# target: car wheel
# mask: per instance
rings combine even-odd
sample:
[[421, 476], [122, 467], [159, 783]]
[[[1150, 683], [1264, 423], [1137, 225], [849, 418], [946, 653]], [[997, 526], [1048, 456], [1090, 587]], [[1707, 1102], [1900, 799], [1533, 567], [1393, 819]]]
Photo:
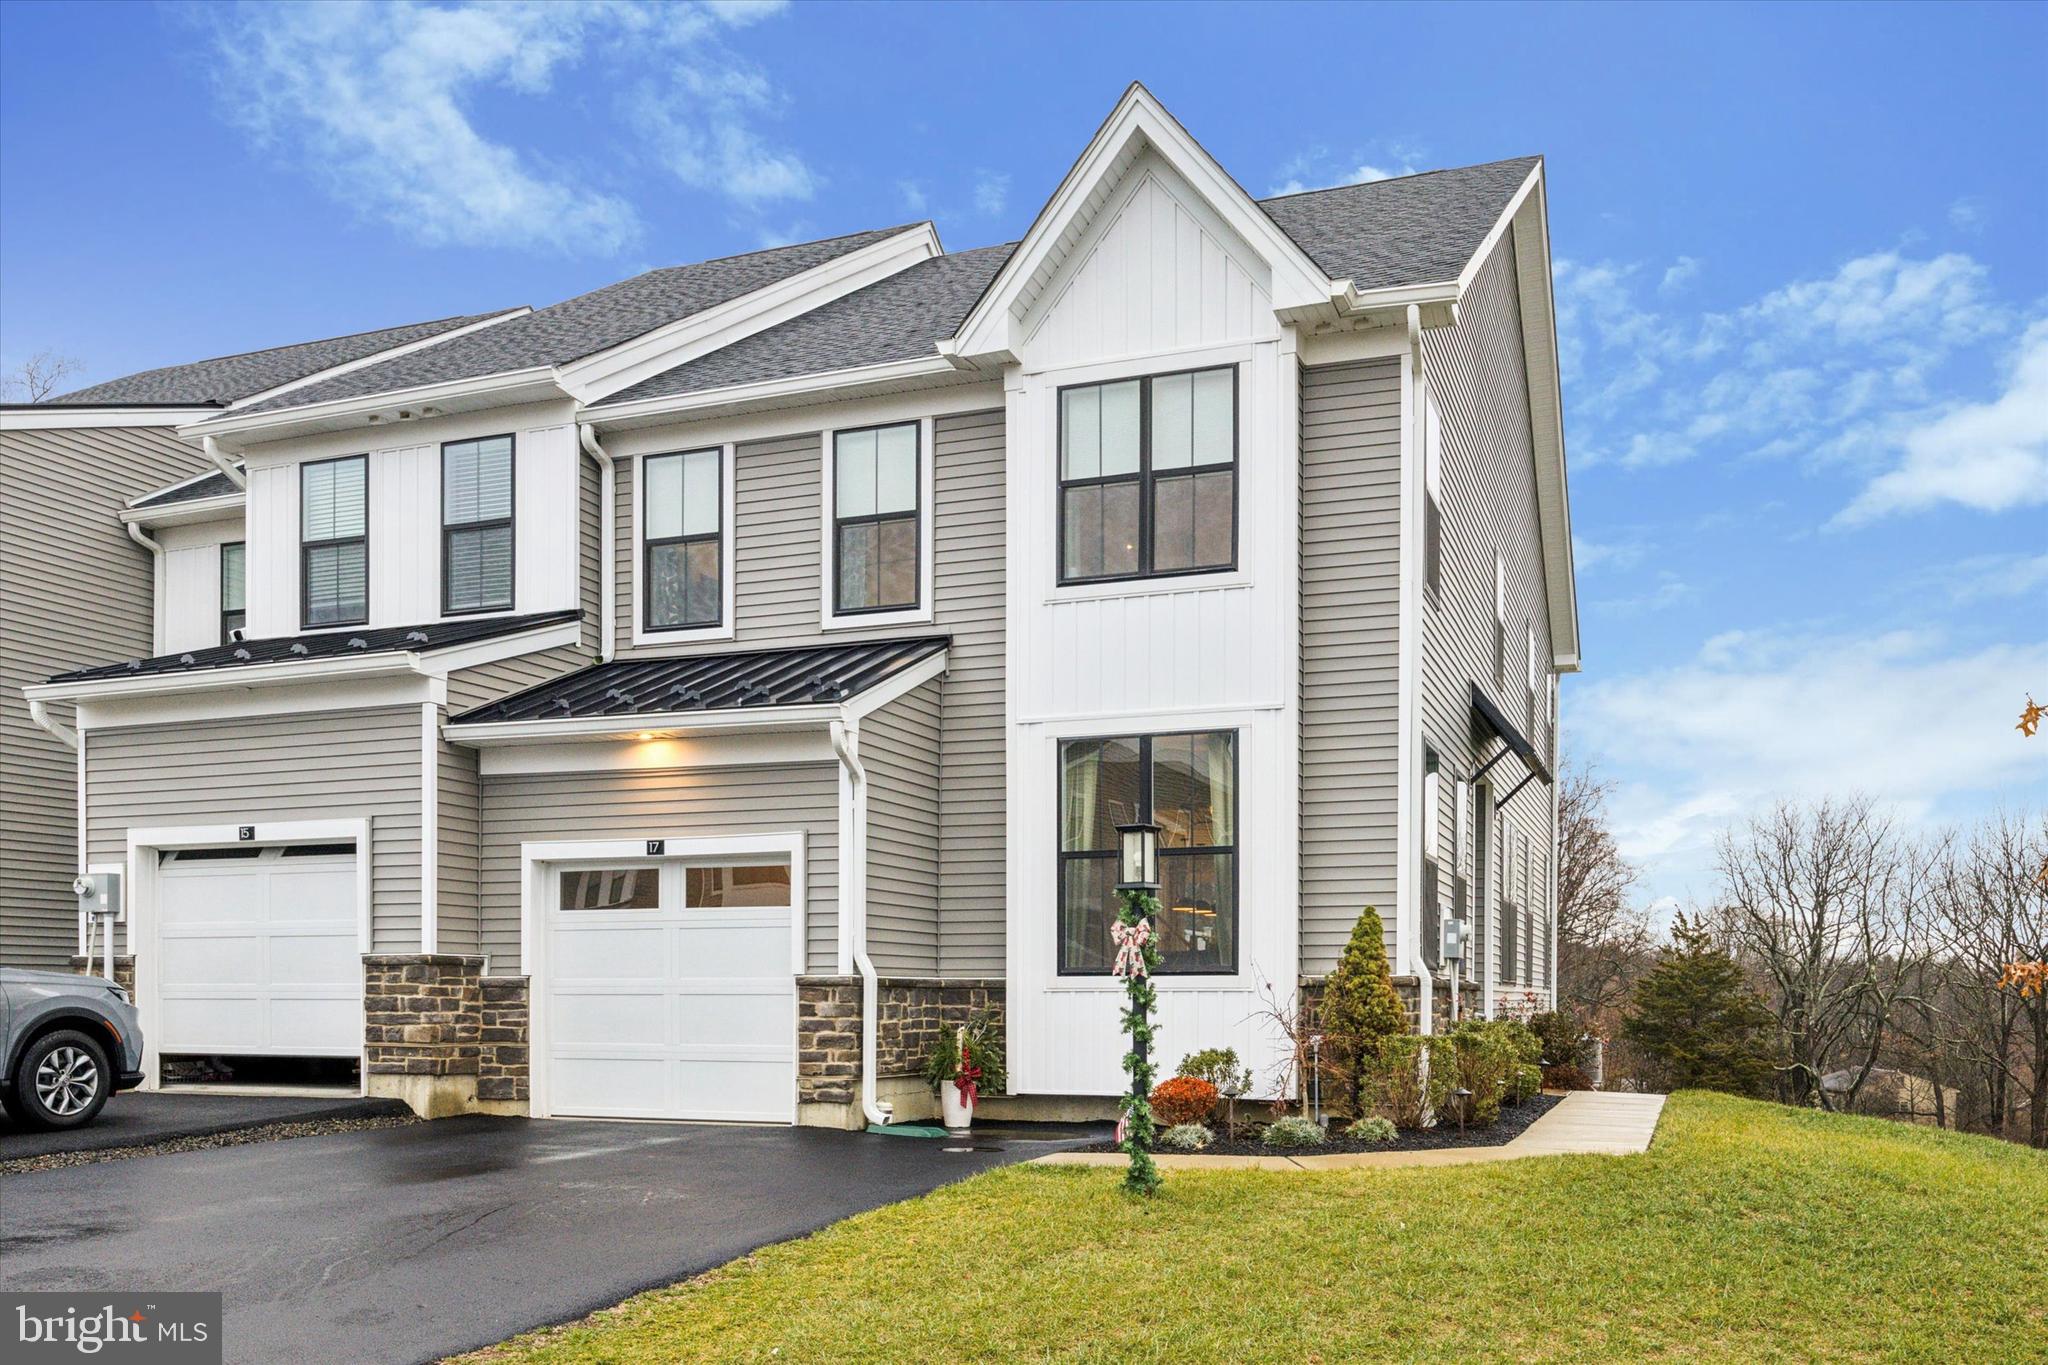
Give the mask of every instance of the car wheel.
[[97, 1116], [111, 1093], [112, 1075], [104, 1048], [86, 1033], [63, 1029], [38, 1038], [21, 1054], [9, 1091], [24, 1125], [44, 1129], [65, 1129], [83, 1126]]

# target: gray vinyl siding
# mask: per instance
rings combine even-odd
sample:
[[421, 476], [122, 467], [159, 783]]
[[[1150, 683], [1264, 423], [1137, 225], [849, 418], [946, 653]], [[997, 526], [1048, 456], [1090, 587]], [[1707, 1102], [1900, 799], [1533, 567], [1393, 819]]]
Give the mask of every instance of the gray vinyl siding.
[[[1525, 622], [1534, 622], [1540, 664], [1547, 669], [1550, 653], [1520, 314], [1516, 293], [1513, 238], [1505, 236], [1482, 267], [1461, 307], [1458, 326], [1424, 333], [1424, 367], [1443, 425], [1441, 485], [1443, 497], [1443, 584], [1439, 603], [1422, 607], [1421, 721], [1425, 740], [1444, 757], [1441, 826], [1446, 858], [1456, 830], [1454, 775], [1468, 774], [1502, 746], [1488, 733], [1473, 731], [1469, 689], [1475, 681], [1547, 756], [1553, 740], [1545, 690], [1539, 685], [1536, 724], [1527, 723]], [[1519, 872], [1508, 886], [1522, 891], [1531, 911], [1526, 932], [1519, 935], [1526, 963], [1530, 939], [1548, 940], [1550, 865], [1552, 851], [1551, 790], [1539, 780], [1523, 788], [1500, 816], [1493, 845], [1495, 885], [1500, 885], [1500, 861], [1520, 833], [1530, 839], [1530, 870], [1525, 887]], [[1496, 679], [1493, 638], [1493, 555], [1498, 547], [1506, 567], [1507, 662], [1505, 686]], [[1496, 800], [1525, 775], [1520, 761], [1509, 757], [1489, 772]], [[1478, 929], [1485, 949], [1497, 942], [1498, 925], [1492, 915]], [[1460, 870], [1479, 894], [1469, 851]], [[1497, 893], [1490, 901], [1496, 914], [1503, 898]], [[1536, 979], [1525, 966], [1519, 977]]]
[[520, 655], [451, 673], [448, 679], [447, 703], [450, 714], [456, 714], [550, 680], [588, 665], [594, 658], [594, 653], [579, 643]]
[[1301, 625], [1300, 763], [1301, 971], [1318, 975], [1332, 970], [1359, 916], [1368, 905], [1379, 911], [1390, 955], [1394, 949], [1397, 856], [1401, 366], [1396, 358], [1305, 370], [1301, 378], [1300, 603]]
[[477, 751], [438, 740], [437, 821], [437, 914], [439, 950], [445, 952], [474, 953], [480, 951], [478, 881], [481, 828], [480, 785]]
[[131, 827], [256, 824], [290, 820], [366, 819], [370, 822], [373, 947], [378, 952], [412, 952], [419, 948], [422, 753], [421, 712], [417, 706], [196, 722], [94, 731], [87, 737], [87, 819], [92, 859], [120, 863]]
[[1005, 823], [1005, 452], [1003, 412], [993, 411], [939, 417], [934, 424], [934, 620], [930, 623], [827, 632], [820, 628], [822, 441], [817, 431], [740, 444], [735, 453], [735, 640], [683, 646], [631, 646], [634, 551], [631, 460], [618, 462], [618, 628], [621, 653], [689, 653], [943, 633], [952, 637], [948, 671], [941, 688], [941, 776], [939, 970], [948, 975], [995, 975], [1004, 971]]
[[867, 890], [869, 951], [879, 969], [888, 973], [932, 976], [940, 971], [939, 902], [939, 848], [941, 695], [937, 682], [924, 685], [867, 717], [861, 724], [860, 754], [868, 779], [867, 814]]
[[[158, 427], [0, 431], [0, 793], [0, 965], [61, 969], [77, 946], [76, 901], [69, 889], [78, 861], [76, 754], [30, 721], [21, 688], [68, 669], [152, 654], [155, 569], [150, 555], [128, 537], [116, 514], [127, 501], [210, 468], [199, 452]], [[70, 707], [51, 706], [53, 717], [69, 722]]]
[[807, 930], [809, 971], [826, 973], [836, 969], [838, 820], [838, 770], [835, 763], [806, 764], [685, 771], [605, 772], [484, 777], [481, 859], [482, 948], [494, 974], [517, 974], [522, 970], [520, 948], [521, 844], [531, 841], [600, 840], [770, 833], [799, 829], [805, 831], [809, 886]]

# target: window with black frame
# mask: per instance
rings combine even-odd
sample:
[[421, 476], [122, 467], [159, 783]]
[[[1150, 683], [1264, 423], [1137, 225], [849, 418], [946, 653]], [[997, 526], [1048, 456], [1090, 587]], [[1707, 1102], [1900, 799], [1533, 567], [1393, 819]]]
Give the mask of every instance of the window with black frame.
[[301, 469], [301, 617], [304, 628], [367, 624], [367, 457], [359, 455], [302, 464]]
[[509, 435], [446, 444], [442, 446], [443, 614], [450, 615], [509, 609], [514, 602], [514, 441]]
[[1150, 819], [1160, 826], [1158, 854], [1160, 915], [1155, 923], [1162, 974], [1233, 974], [1237, 969], [1238, 912], [1236, 847], [1237, 751], [1235, 732], [1215, 732], [1068, 740], [1060, 745], [1059, 970], [1062, 975], [1107, 974], [1113, 957], [1109, 926], [1117, 919], [1117, 825]]
[[713, 627], [723, 624], [723, 453], [712, 449], [647, 457], [642, 472], [646, 525], [643, 553], [645, 626], [649, 631]]
[[920, 459], [918, 423], [834, 432], [834, 526], [833, 601], [838, 614], [914, 609], [920, 605]]
[[235, 639], [235, 633], [246, 628], [246, 579], [245, 542], [231, 542], [220, 545], [220, 642], [224, 645]]
[[1237, 371], [1234, 366], [1065, 388], [1059, 392], [1060, 582], [1075, 583], [1213, 572], [1236, 566]]

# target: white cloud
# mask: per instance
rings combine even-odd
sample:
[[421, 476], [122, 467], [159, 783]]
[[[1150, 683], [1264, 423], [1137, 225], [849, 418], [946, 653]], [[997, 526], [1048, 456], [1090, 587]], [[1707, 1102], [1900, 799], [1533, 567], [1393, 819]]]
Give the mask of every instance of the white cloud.
[[811, 181], [799, 159], [764, 145], [747, 120], [768, 104], [768, 88], [719, 43], [719, 34], [776, 13], [780, 5], [735, 3], [655, 5], [603, 0], [582, 6], [539, 3], [249, 6], [203, 12], [213, 32], [219, 95], [225, 112], [288, 162], [308, 167], [336, 200], [427, 244], [617, 253], [638, 238], [644, 225], [633, 203], [605, 185], [601, 173], [517, 147], [483, 127], [477, 107], [508, 95], [530, 99], [554, 95], [556, 81], [590, 60], [601, 62], [608, 83], [642, 67], [659, 70], [663, 84], [635, 96], [633, 107], [672, 141], [661, 153], [686, 181], [747, 201], [801, 194]]
[[1573, 748], [1622, 780], [1612, 808], [1624, 853], [1649, 865], [1649, 894], [1705, 896], [1711, 887], [1712, 840], [1718, 829], [1777, 798], [1862, 792], [1890, 805], [1910, 822], [1954, 818], [2002, 798], [2037, 801], [2048, 788], [2048, 747], [2016, 736], [2012, 722], [2028, 689], [2039, 696], [2048, 673], [2048, 640], [1948, 653], [1939, 638], [1902, 631], [1864, 639], [1786, 632], [1731, 632], [1708, 641], [1694, 658], [1674, 667], [1574, 686], [1567, 693], [1566, 733]]
[[1277, 179], [1266, 192], [1273, 196], [1301, 193], [1307, 190], [1363, 183], [1416, 174], [1420, 150], [1400, 143], [1380, 143], [1375, 150], [1353, 153], [1348, 156], [1334, 155], [1327, 146], [1317, 146], [1295, 156], [1281, 166]]
[[1988, 513], [2048, 503], [2048, 318], [2030, 325], [2022, 338], [2004, 393], [1989, 402], [1960, 405], [1906, 430], [1895, 439], [1904, 456], [1895, 467], [1877, 476], [1835, 520], [1849, 526], [1889, 515], [1951, 502]]
[[1580, 574], [1603, 568], [1622, 569], [1633, 567], [1643, 559], [1648, 547], [1639, 540], [1595, 542], [1574, 534], [1573, 539], [1573, 563], [1576, 572]]
[[1955, 605], [1968, 605], [1993, 600], [2048, 595], [2048, 552], [2037, 554], [2014, 553], [1975, 555], [1947, 565], [1934, 566], [1910, 577], [1911, 588], [1939, 592]]
[[1960, 232], [1979, 233], [1983, 228], [1986, 216], [1986, 206], [1982, 200], [1974, 197], [1965, 197], [1955, 200], [1950, 206], [1947, 213], [1949, 224]]
[[1659, 286], [1660, 293], [1669, 294], [1679, 291], [1699, 273], [1702, 263], [1699, 259], [1682, 254], [1663, 273]]
[[928, 209], [928, 199], [924, 189], [916, 180], [905, 179], [898, 181], [898, 189], [906, 211], [923, 215]]
[[1697, 589], [1674, 572], [1667, 569], [1657, 571], [1647, 583], [1640, 585], [1641, 591], [1625, 596], [1601, 599], [1591, 604], [1599, 609], [1614, 615], [1629, 616], [1665, 610], [1695, 599], [1698, 595]]
[[977, 173], [973, 191], [973, 200], [976, 210], [986, 216], [997, 216], [1004, 213], [1011, 176], [987, 171]]

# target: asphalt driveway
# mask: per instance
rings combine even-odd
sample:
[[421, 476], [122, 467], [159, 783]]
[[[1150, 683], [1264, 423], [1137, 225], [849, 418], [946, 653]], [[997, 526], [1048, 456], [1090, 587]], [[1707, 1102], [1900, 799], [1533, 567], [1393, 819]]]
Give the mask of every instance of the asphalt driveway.
[[231, 1361], [418, 1361], [495, 1342], [522, 1330], [579, 1316], [644, 1289], [680, 1280], [761, 1247], [1053, 1147], [1047, 1141], [979, 1140], [974, 1151], [946, 1152], [947, 1141], [797, 1129], [462, 1118], [403, 1127], [357, 1131], [0, 1177], [0, 1286], [6, 1289], [219, 1290], [224, 1294], [226, 1358]]

